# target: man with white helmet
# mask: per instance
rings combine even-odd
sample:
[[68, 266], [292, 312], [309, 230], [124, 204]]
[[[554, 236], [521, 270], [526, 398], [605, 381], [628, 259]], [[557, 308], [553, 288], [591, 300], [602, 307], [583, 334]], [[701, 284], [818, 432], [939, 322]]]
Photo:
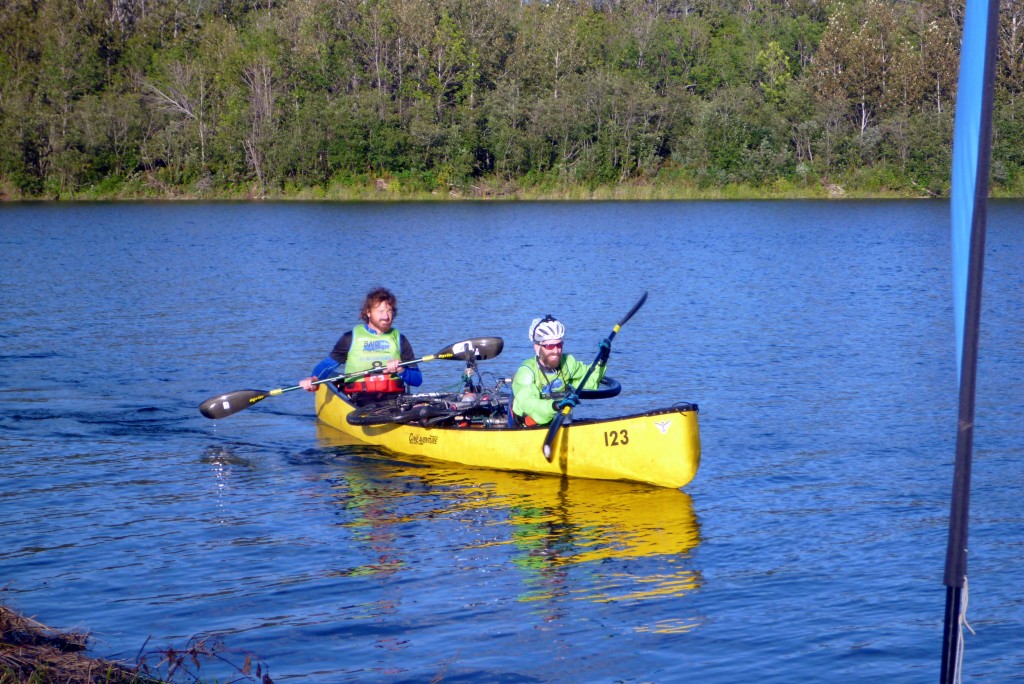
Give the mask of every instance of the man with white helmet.
[[544, 318], [534, 319], [529, 330], [529, 336], [534, 345], [535, 356], [524, 361], [513, 378], [513, 412], [518, 423], [529, 426], [547, 424], [552, 421], [562, 401], [571, 406], [576, 406], [575, 390], [597, 388], [605, 374], [610, 345], [602, 342], [598, 364], [584, 388], [576, 387], [590, 368], [570, 355], [563, 355], [565, 326], [549, 314]]

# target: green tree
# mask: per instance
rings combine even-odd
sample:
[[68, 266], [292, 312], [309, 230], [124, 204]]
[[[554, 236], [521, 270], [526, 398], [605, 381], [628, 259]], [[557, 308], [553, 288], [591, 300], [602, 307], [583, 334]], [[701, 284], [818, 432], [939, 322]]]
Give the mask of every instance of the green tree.
[[759, 84], [767, 102], [772, 105], [777, 105], [782, 99], [792, 78], [789, 58], [777, 41], [770, 41], [766, 47], [757, 54], [756, 62], [759, 72]]

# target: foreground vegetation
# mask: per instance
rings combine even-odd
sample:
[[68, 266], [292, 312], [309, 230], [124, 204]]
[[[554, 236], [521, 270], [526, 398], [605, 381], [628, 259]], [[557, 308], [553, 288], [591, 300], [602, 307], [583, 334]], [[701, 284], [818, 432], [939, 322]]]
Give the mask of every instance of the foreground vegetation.
[[[963, 0], [608, 0], [532, 2], [506, 0], [5, 0], [0, 12], [0, 196], [9, 198], [248, 197], [315, 199], [428, 198], [619, 198], [945, 196], [949, 191], [952, 130]], [[991, 186], [996, 195], [1024, 196], [1024, 3], [1003, 2]]]
[[61, 682], [74, 683], [108, 682], [112, 684], [132, 684], [146, 682], [135, 669], [116, 662], [89, 658], [83, 655], [88, 638], [80, 632], [59, 632], [19, 614], [0, 604], [0, 684]]
[[[225, 646], [215, 638], [193, 637], [185, 648], [180, 650], [170, 647], [154, 651], [140, 651], [135, 665], [92, 657], [86, 654], [89, 638], [87, 634], [77, 631], [58, 631], [23, 615], [0, 603], [0, 684], [172, 684], [176, 682], [198, 682], [202, 663], [215, 659], [227, 663]], [[226, 684], [245, 682], [273, 683], [264, 663], [246, 655], [242, 666], [234, 666], [234, 675], [224, 680]]]

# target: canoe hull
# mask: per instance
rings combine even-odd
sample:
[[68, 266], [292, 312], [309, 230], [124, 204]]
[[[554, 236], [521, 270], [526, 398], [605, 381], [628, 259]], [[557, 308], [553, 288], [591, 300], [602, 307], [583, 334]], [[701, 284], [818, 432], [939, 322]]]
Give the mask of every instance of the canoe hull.
[[548, 427], [518, 428], [489, 428], [423, 427], [416, 425], [394, 424], [355, 426], [348, 424], [347, 417], [354, 407], [334, 388], [325, 383], [316, 392], [316, 413], [321, 422], [361, 442], [384, 448], [396, 453], [479, 467], [594, 479], [636, 481], [664, 487], [678, 488], [687, 485], [696, 474], [700, 459], [700, 442], [696, 407], [689, 404], [611, 419], [575, 421], [561, 429], [554, 443], [551, 463], [543, 457], [542, 447]]

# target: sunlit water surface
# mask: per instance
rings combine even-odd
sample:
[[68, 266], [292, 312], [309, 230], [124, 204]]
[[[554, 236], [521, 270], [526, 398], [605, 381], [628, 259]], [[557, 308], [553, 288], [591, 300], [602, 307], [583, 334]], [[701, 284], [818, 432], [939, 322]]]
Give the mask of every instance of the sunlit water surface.
[[[0, 600], [51, 625], [91, 631], [95, 655], [133, 660], [144, 647], [184, 646], [193, 635], [218, 635], [236, 665], [253, 653], [279, 682], [544, 682], [935, 681], [939, 674], [944, 598], [942, 585], [956, 423], [956, 389], [947, 204], [938, 202], [657, 203], [303, 204], [53, 204], [0, 206], [0, 459]], [[526, 332], [531, 318], [553, 312], [568, 325], [567, 350], [589, 362], [602, 338], [646, 289], [649, 301], [616, 337], [610, 371], [626, 388], [617, 399], [581, 404], [579, 415], [613, 415], [689, 401], [699, 404], [704, 461], [685, 491], [410, 463], [369, 447], [352, 448], [314, 421], [310, 396], [294, 391], [217, 422], [199, 416], [197, 403], [220, 391], [291, 386], [325, 355], [340, 333], [351, 326], [365, 291], [379, 283], [394, 289], [400, 300], [397, 324], [423, 356], [469, 336], [501, 335], [506, 351], [482, 368], [494, 377], [511, 374], [530, 350]], [[1024, 224], [1022, 203], [996, 203], [990, 210], [971, 511], [969, 620], [978, 635], [966, 637], [965, 680], [1006, 681], [1024, 674], [1024, 540], [1020, 414], [1024, 395]], [[457, 385], [461, 367], [439, 361], [423, 365], [428, 390]], [[233, 667], [214, 661], [201, 666], [206, 679], [231, 677]]]

